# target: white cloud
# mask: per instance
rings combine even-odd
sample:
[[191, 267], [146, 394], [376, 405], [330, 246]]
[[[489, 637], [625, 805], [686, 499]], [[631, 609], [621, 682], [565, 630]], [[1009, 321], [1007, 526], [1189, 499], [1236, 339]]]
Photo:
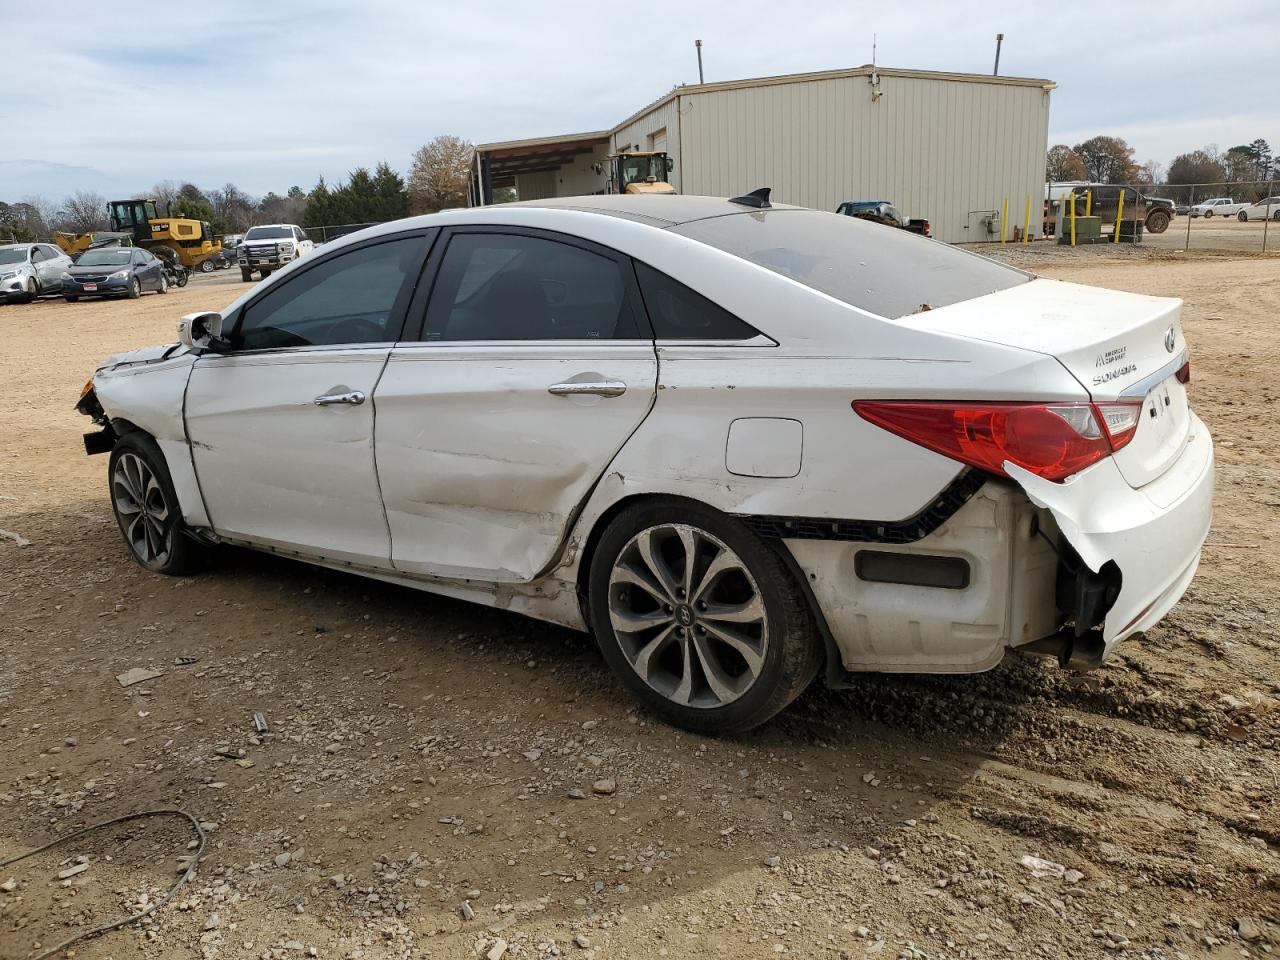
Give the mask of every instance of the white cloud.
[[[103, 192], [175, 178], [211, 187], [230, 181], [256, 193], [343, 178], [352, 167], [386, 161], [404, 171], [415, 148], [438, 133], [453, 133], [478, 142], [608, 127], [678, 83], [697, 81], [693, 39], [702, 38], [709, 81], [856, 65], [870, 60], [873, 32], [883, 65], [977, 72], [990, 71], [996, 31], [1006, 33], [1001, 73], [1052, 78], [1051, 143], [1107, 133], [1128, 138], [1141, 157], [1162, 160], [1210, 141], [1225, 145], [1261, 136], [1280, 142], [1280, 112], [1269, 93], [1280, 88], [1280, 66], [1265, 39], [1280, 32], [1280, 12], [1266, 0], [1220, 0], [1208, 24], [1201, 5], [1180, 0], [1117, 12], [1114, 3], [1086, 0], [1069, 9], [1005, 0], [977, 6], [940, 0], [868, 7], [809, 0], [690, 0], [675, 7], [630, 7], [574, 0], [536, 4], [499, 0], [486, 3], [220, 0], [219, 4], [166, 6], [163, 31], [139, 30], [135, 17], [95, 16], [92, 31], [52, 30], [49, 43], [6, 46], [6, 78], [21, 78], [20, 95], [0, 97], [0, 162], [24, 159], [51, 165], [27, 187], [57, 198], [86, 185], [58, 170], [58, 164], [101, 171]], [[30, 5], [0, 0], [0, 15], [9, 20]], [[0, 164], [0, 200], [15, 193]]]

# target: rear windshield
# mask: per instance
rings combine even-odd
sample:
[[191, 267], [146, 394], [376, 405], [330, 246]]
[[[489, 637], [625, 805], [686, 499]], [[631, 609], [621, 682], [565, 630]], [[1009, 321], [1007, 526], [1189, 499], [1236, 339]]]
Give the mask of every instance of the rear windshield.
[[937, 308], [1016, 286], [1032, 279], [1030, 274], [895, 227], [826, 212], [806, 210], [773, 210], [692, 221], [673, 227], [672, 231], [731, 253], [866, 311], [887, 318], [900, 318], [927, 308]]

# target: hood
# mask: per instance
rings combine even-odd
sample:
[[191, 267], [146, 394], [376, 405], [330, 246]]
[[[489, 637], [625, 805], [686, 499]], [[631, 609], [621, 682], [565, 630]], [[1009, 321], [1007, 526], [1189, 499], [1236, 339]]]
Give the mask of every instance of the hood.
[[98, 367], [99, 372], [125, 366], [152, 363], [184, 354], [188, 351], [176, 343], [171, 344], [152, 346], [138, 349], [106, 358]]
[[74, 276], [110, 274], [129, 269], [134, 265], [130, 263], [122, 264], [90, 265], [84, 265], [77, 263], [73, 263], [66, 269]]
[[0, 276], [16, 272], [31, 272], [33, 268], [29, 261], [20, 261], [9, 264], [0, 264]]

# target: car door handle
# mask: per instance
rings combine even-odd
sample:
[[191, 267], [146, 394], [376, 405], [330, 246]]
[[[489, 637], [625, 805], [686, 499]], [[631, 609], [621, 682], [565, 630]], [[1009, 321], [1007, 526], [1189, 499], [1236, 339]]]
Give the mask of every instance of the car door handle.
[[315, 398], [314, 402], [316, 406], [325, 406], [338, 404], [359, 405], [363, 403], [366, 398], [364, 393], [360, 391], [351, 391], [349, 392], [337, 393], [322, 395]]
[[599, 381], [569, 381], [554, 384], [548, 387], [548, 392], [553, 395], [560, 396], [575, 396], [590, 395], [606, 397], [615, 397], [623, 395], [627, 390], [625, 382], [611, 380]]

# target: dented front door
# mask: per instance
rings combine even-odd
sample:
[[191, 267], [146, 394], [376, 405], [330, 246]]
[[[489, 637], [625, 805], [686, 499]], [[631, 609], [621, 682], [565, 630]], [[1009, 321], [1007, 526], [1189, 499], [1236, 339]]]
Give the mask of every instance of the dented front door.
[[376, 392], [376, 461], [392, 540], [393, 566], [403, 572], [507, 582], [529, 581], [554, 560], [573, 515], [615, 455], [652, 407], [658, 369], [651, 341], [403, 344], [395, 348]]

